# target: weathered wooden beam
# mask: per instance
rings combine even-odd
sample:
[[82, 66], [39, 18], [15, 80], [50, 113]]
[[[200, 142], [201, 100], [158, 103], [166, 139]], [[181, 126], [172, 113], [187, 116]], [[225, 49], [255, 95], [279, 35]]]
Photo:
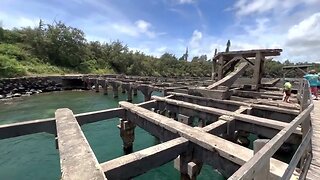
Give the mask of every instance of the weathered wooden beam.
[[[232, 116], [237, 120], [248, 122], [253, 124], [262, 125], [271, 128], [281, 130], [289, 124], [287, 123], [286, 123], [270, 119], [262, 118], [250, 115], [245, 114], [233, 113], [235, 112], [220, 109], [203, 106], [202, 106], [195, 104], [185, 102], [171, 99], [167, 99], [162, 97], [154, 96], [152, 96], [152, 99], [165, 102], [169, 104], [175, 105], [181, 107], [188, 108], [196, 111], [203, 112], [211, 114], [219, 115], [219, 116], [223, 115], [227, 115]], [[300, 134], [301, 134], [301, 130], [300, 129], [296, 129], [293, 133]]]
[[211, 99], [198, 96], [195, 96], [182, 93], [172, 92], [168, 92], [168, 94], [170, 94], [174, 95], [174, 99], [176, 97], [180, 97], [185, 98], [182, 100], [189, 102], [192, 100], [196, 100], [198, 101], [205, 102], [209, 105], [208, 103], [210, 102], [224, 104], [236, 106], [246, 106], [250, 105], [251, 107], [264, 110], [264, 109], [269, 110], [275, 111], [276, 112], [289, 114], [298, 115], [300, 112], [297, 110], [288, 109], [271, 106], [256, 104], [250, 104], [243, 102], [235, 101], [231, 100], [227, 100]]
[[248, 66], [249, 66], [247, 62], [243, 62], [239, 63], [239, 66], [237, 66], [237, 69], [229, 74], [218, 81], [207, 87], [207, 89], [214, 89], [218, 87], [219, 86], [225, 86], [230, 87], [235, 81], [237, 79], [244, 73]]
[[[139, 118], [163, 128], [163, 132], [167, 131], [171, 133], [176, 134], [187, 139], [193, 143], [198, 145], [210, 151], [214, 150], [218, 152], [220, 156], [234, 163], [241, 165], [250, 159], [253, 155], [253, 151], [249, 149], [213, 135], [211, 135], [197, 128], [193, 128], [189, 126], [153, 112], [137, 106], [133, 104], [126, 102], [119, 102], [120, 106], [127, 110], [128, 115], [132, 118], [132, 121], [138, 124]], [[281, 177], [284, 171], [287, 167], [287, 164], [277, 160], [271, 158], [271, 175], [278, 178]], [[146, 123], [145, 121], [140, 124]]]
[[[269, 180], [270, 178], [269, 179], [270, 169], [270, 160], [268, 161], [264, 164], [264, 166], [257, 174], [254, 178], [254, 180]], [[253, 142], [254, 155], [255, 154], [264, 146], [266, 145], [269, 140], [267, 139], [258, 139]]]
[[89, 180], [102, 180], [106, 179], [99, 163], [94, 154], [79, 125], [71, 110], [65, 108], [63, 109], [58, 109], [55, 113], [57, 133], [59, 149], [60, 160], [61, 170], [62, 174], [61, 179], [66, 180], [74, 180], [78, 179]]
[[140, 175], [152, 169], [160, 166], [174, 159], [179, 155], [187, 150], [188, 140], [184, 138], [180, 137], [148, 148], [140, 151], [136, 152], [105, 162], [101, 164], [102, 169], [105, 173], [106, 177], [109, 179], [129, 179], [136, 176]]
[[216, 55], [213, 59], [217, 59], [221, 56], [226, 56], [231, 57], [240, 55], [244, 57], [255, 57], [256, 53], [260, 52], [261, 53], [265, 56], [279, 56], [282, 51], [282, 49], [257, 49], [253, 50], [237, 51], [224, 52], [221, 52]]
[[279, 148], [288, 137], [295, 131], [299, 124], [301, 124], [310, 114], [310, 113], [313, 109], [313, 104], [310, 104], [308, 108], [306, 109], [301, 113], [290, 123], [273, 138], [256, 154], [245, 164], [236, 172], [228, 179], [230, 180], [247, 179], [251, 179], [255, 177], [255, 173], [259, 171], [264, 165]]
[[309, 144], [310, 146], [311, 140], [312, 131], [311, 128], [303, 139], [301, 143], [297, 149], [290, 162], [288, 167], [285, 172], [282, 178], [284, 180], [289, 180], [291, 178], [292, 174], [294, 171], [300, 159], [304, 153], [308, 146]]

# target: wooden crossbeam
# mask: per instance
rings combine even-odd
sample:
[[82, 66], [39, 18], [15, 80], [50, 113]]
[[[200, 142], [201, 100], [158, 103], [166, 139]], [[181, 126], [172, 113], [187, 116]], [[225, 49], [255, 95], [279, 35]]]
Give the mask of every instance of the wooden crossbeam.
[[61, 179], [66, 180], [76, 180], [80, 179], [87, 180], [102, 180], [106, 179], [99, 163], [94, 154], [79, 125], [71, 110], [65, 108], [63, 109], [58, 109], [55, 113], [58, 142], [58, 143], [62, 176]]
[[160, 166], [174, 159], [179, 155], [187, 150], [188, 140], [181, 137], [150, 147], [146, 149], [123, 156], [106, 162], [101, 164], [102, 169], [105, 173], [106, 177], [109, 179], [129, 179], [136, 176], [140, 175], [152, 169]]
[[[181, 107], [188, 108], [193, 110], [221, 116], [222, 115], [227, 115], [232, 116], [237, 120], [248, 122], [253, 124], [260, 125], [271, 128], [279, 130], [281, 130], [289, 124], [287, 123], [278, 121], [270, 119], [258, 117], [250, 115], [244, 114], [235, 113], [231, 111], [224, 110], [216, 108], [208, 107], [181, 101], [171, 99], [167, 99], [162, 97], [154, 96], [152, 96], [152, 99], [165, 102], [169, 104], [175, 105]], [[298, 128], [294, 131], [294, 133], [299, 134], [301, 134], [301, 130], [302, 129]]]
[[264, 55], [265, 56], [279, 56], [282, 51], [282, 49], [257, 49], [253, 50], [237, 51], [221, 52], [217, 54], [217, 55], [213, 57], [213, 59], [217, 59], [221, 56], [235, 56], [242, 55], [244, 57], [255, 57], [256, 53], [260, 53]]
[[176, 97], [181, 97], [186, 98], [185, 101], [188, 101], [188, 99], [195, 100], [197, 100], [209, 103], [210, 102], [219, 103], [228, 105], [241, 106], [249, 106], [253, 108], [265, 110], [268, 110], [276, 112], [290, 114], [294, 115], [298, 115], [300, 112], [297, 110], [288, 109], [271, 106], [256, 104], [250, 104], [243, 102], [231, 100], [224, 100], [214, 99], [197, 96], [190, 95], [188, 94], [173, 92], [168, 92], [168, 94], [171, 94], [175, 96]]
[[310, 113], [313, 109], [313, 104], [310, 104], [308, 108], [306, 109], [301, 113], [290, 123], [283, 129], [273, 138], [246, 163], [236, 172], [228, 179], [230, 180], [247, 179], [251, 179], [256, 176], [255, 175], [256, 172], [259, 172], [264, 165], [280, 147], [286, 139], [288, 139], [291, 134], [295, 131], [299, 124], [301, 124], [310, 114]]
[[[127, 110], [128, 115], [131, 117], [133, 122], [138, 122], [140, 118], [151, 123], [163, 128], [165, 130], [177, 134], [198, 145], [210, 151], [217, 151], [220, 156], [234, 163], [241, 165], [250, 159], [253, 155], [253, 151], [249, 149], [221, 138], [202, 131], [197, 128], [193, 128], [189, 126], [171, 119], [135, 105], [127, 102], [119, 102], [121, 107]], [[273, 178], [277, 178], [281, 177], [285, 169], [287, 168], [287, 164], [282, 162], [275, 159], [271, 159], [271, 166], [270, 170]]]

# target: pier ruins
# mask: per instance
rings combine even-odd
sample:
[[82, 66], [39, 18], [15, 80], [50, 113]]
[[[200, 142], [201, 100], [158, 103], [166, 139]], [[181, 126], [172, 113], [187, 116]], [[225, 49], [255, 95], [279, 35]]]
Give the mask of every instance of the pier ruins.
[[[105, 95], [111, 92], [116, 99], [120, 91], [127, 94], [127, 101], [118, 102], [120, 107], [78, 114], [74, 114], [70, 109], [63, 108], [56, 111], [53, 118], [34, 120], [4, 125], [0, 125], [0, 139], [11, 138], [35, 133], [46, 132], [55, 135], [56, 147], [60, 154], [61, 179], [130, 179], [169, 162], [174, 160], [174, 166], [180, 173], [182, 179], [196, 179], [205, 163], [229, 179], [255, 179], [259, 180], [280, 179], [315, 179], [320, 176], [320, 145], [317, 140], [320, 129], [320, 103], [311, 101], [308, 82], [302, 79], [294, 85], [298, 93], [293, 95], [291, 104], [282, 102], [282, 93], [280, 88], [274, 87], [281, 79], [273, 79], [262, 83], [263, 65], [265, 60], [270, 56], [280, 55], [282, 49], [260, 49], [246, 51], [234, 51], [218, 53], [213, 59], [213, 67], [215, 80], [193, 78], [181, 80], [170, 78], [156, 78], [121, 76], [76, 76], [66, 78], [65, 82], [80, 81], [85, 89], [93, 87], [96, 92], [103, 91]], [[118, 131], [123, 143], [123, 150], [126, 155], [105, 162], [99, 163], [81, 129], [82, 125], [119, 117]], [[159, 144], [133, 153], [136, 125], [160, 140]], [[288, 146], [295, 153], [289, 162], [282, 161], [274, 156], [277, 151], [286, 150]], [[246, 84], [240, 82], [238, 86], [233, 86], [248, 68], [253, 68], [253, 76], [250, 83]], [[139, 90], [144, 96], [145, 103], [131, 104], [132, 96], [136, 95]], [[249, 149], [250, 142], [247, 138], [251, 133], [258, 137], [253, 143], [253, 148]], [[151, 95], [155, 91], [163, 91], [163, 97]]]

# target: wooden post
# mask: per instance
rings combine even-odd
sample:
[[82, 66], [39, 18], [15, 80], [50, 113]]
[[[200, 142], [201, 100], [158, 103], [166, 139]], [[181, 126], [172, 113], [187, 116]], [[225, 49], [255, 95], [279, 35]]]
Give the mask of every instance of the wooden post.
[[253, 83], [253, 88], [254, 90], [258, 90], [261, 84], [263, 62], [263, 58], [260, 52], [257, 52], [256, 54], [254, 66]]
[[215, 59], [212, 59], [212, 75], [211, 80], [214, 81], [215, 80], [216, 70], [216, 65], [217, 63]]
[[223, 68], [224, 64], [223, 55], [220, 55], [218, 62], [218, 80], [222, 79], [223, 77]]
[[[260, 172], [256, 173], [257, 174], [254, 178], [254, 180], [267, 180], [269, 179], [270, 169], [270, 160], [269, 158], [266, 162], [264, 167], [262, 168], [261, 168]], [[258, 139], [253, 142], [253, 146], [254, 154], [256, 154], [264, 145], [268, 143], [269, 140], [267, 139]]]
[[[307, 135], [308, 132], [311, 127], [311, 117], [310, 115], [301, 123], [302, 133], [302, 139], [304, 139]], [[311, 141], [310, 141], [307, 146], [307, 147], [305, 151], [301, 157], [300, 162], [300, 167], [304, 167], [303, 166], [305, 162], [305, 158], [306, 158], [308, 153], [312, 151], [312, 145]]]

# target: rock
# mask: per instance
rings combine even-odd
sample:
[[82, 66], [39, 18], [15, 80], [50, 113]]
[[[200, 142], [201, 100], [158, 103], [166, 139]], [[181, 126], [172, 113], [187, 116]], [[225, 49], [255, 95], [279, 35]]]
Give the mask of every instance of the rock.
[[33, 94], [37, 92], [35, 89], [31, 89], [30, 92]]
[[7, 94], [6, 97], [7, 98], [12, 98], [12, 95], [11, 94]]
[[42, 90], [38, 90], [38, 93], [42, 93]]
[[21, 94], [20, 93], [16, 93], [11, 96], [13, 97], [21, 97]]
[[30, 95], [34, 93], [31, 92], [26, 92], [26, 95]]
[[0, 99], [2, 99], [6, 97], [4, 95], [0, 95]]

